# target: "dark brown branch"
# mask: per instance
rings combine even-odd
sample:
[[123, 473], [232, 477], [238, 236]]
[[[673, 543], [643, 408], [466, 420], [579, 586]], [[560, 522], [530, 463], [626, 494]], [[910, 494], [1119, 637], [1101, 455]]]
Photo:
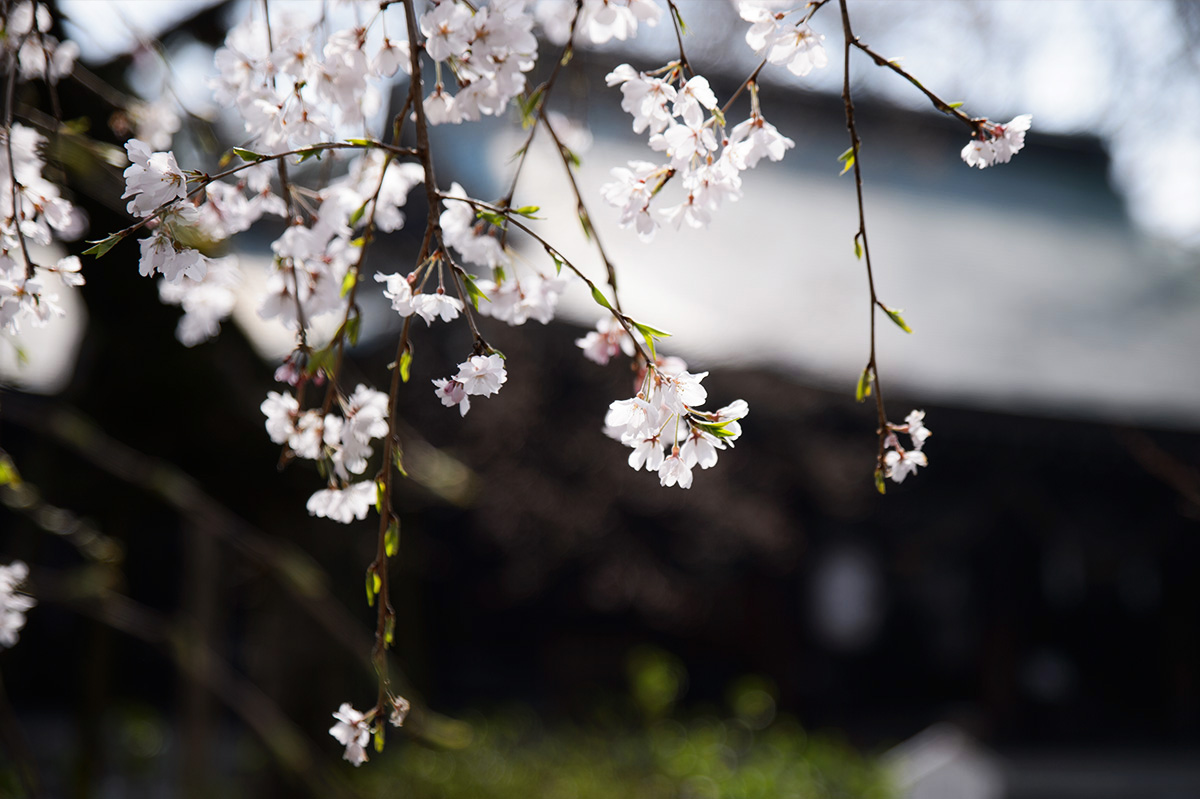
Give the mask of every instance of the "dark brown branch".
[[842, 94], [845, 111], [847, 128], [850, 136], [859, 223], [856, 240], [860, 240], [866, 265], [870, 298], [870, 355], [865, 371], [868, 375], [875, 396], [878, 421], [878, 442], [876, 476], [876, 485], [881, 485], [880, 479], [884, 471], [884, 454], [888, 425], [878, 373], [876, 350], [876, 306], [883, 307], [876, 293], [864, 211], [860, 153], [861, 141], [857, 131], [850, 85], [850, 53], [855, 41], [850, 22], [846, 0], [839, 0], [844, 34], [844, 77]]

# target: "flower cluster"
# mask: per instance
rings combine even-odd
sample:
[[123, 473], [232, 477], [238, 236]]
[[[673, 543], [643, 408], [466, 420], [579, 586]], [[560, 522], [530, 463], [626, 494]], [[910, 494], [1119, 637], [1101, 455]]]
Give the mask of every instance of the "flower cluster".
[[611, 402], [605, 421], [607, 435], [634, 449], [627, 460], [632, 469], [657, 472], [661, 485], [691, 488], [692, 469], [698, 465], [704, 470], [716, 465], [719, 451], [731, 445], [741, 434], [739, 420], [748, 414], [748, 404], [741, 399], [713, 413], [697, 410], [707, 399], [707, 390], [700, 384], [708, 373], [689, 374], [686, 364], [678, 358], [667, 358], [644, 370], [637, 394], [633, 398]]
[[481, 355], [473, 356], [459, 365], [459, 370], [452, 378], [432, 380], [435, 387], [435, 393], [446, 407], [458, 406], [462, 417], [470, 410], [470, 396], [490, 396], [498, 392], [507, 379], [507, 374], [502, 357], [494, 353], [486, 356]]
[[1032, 115], [1023, 113], [1004, 125], [984, 121], [979, 132], [961, 151], [961, 157], [967, 165], [982, 169], [997, 163], [1008, 163], [1014, 154], [1023, 149], [1026, 131], [1031, 127]]
[[534, 19], [524, 8], [525, 0], [496, 0], [489, 5], [476, 7], [457, 0], [441, 0], [420, 18], [420, 29], [426, 40], [424, 46], [426, 52], [435, 62], [447, 64], [457, 79], [457, 92], [451, 95], [439, 79], [434, 90], [423, 102], [430, 125], [479, 120], [481, 115], [499, 115], [505, 111], [511, 99], [525, 90], [526, 82], [525, 73], [533, 69], [537, 56], [537, 41], [532, 32]]
[[753, 23], [745, 37], [747, 43], [758, 56], [775, 65], [785, 65], [789, 71], [800, 77], [806, 76], [814, 68], [823, 68], [829, 62], [822, 43], [824, 37], [816, 34], [804, 20], [785, 22], [785, 18], [801, 9], [787, 12], [773, 12], [769, 7], [753, 2], [740, 2], [739, 13], [743, 20]]
[[3, 34], [0, 38], [0, 47], [8, 54], [15, 51], [18, 77], [23, 80], [43, 79], [52, 85], [71, 73], [79, 53], [79, 46], [73, 41], [60, 42], [49, 33], [53, 24], [52, 16], [46, 5], [28, 0], [22, 0], [11, 7], [2, 22]]
[[[612, 205], [621, 209], [620, 224], [624, 227], [633, 226], [642, 240], [651, 240], [659, 225], [669, 224], [677, 229], [685, 222], [692, 228], [706, 227], [724, 200], [736, 200], [742, 196], [740, 173], [755, 166], [764, 157], [777, 162], [795, 143], [778, 132], [762, 115], [755, 84], [751, 84], [752, 103], [751, 116], [726, 133], [724, 116], [707, 79], [699, 74], [685, 80], [679, 64], [667, 65], [664, 77], [637, 71], [623, 63], [606, 77], [608, 86], [620, 86], [623, 95], [622, 108], [632, 115], [634, 132], [650, 131], [649, 146], [664, 153], [670, 160], [665, 165], [637, 160], [611, 171], [614, 180], [601, 188], [602, 195]], [[683, 191], [683, 200], [665, 208], [651, 208], [652, 199], [677, 175]]]
[[249, 137], [250, 146], [268, 153], [284, 152], [332, 138], [337, 125], [358, 126], [381, 105], [381, 94], [369, 79], [390, 77], [409, 64], [408, 42], [393, 42], [385, 36], [381, 44], [368, 46], [368, 27], [357, 27], [334, 32], [322, 40], [320, 25], [300, 26], [287, 19], [273, 20], [269, 29], [264, 20], [248, 18], [231, 29], [213, 58], [219, 75], [211, 82], [218, 104], [236, 109]]
[[0, 276], [0, 329], [14, 335], [19, 333], [24, 321], [41, 327], [53, 316], [64, 315], [57, 303], [58, 296], [45, 291], [44, 278], [38, 273], [56, 273], [66, 285], [78, 286], [84, 284], [79, 257], [71, 256], [60, 259], [52, 266], [35, 263], [31, 245], [49, 245], [54, 238], [72, 240], [81, 236], [85, 224], [81, 213], [68, 201], [60, 196], [59, 187], [42, 176], [44, 161], [40, 150], [46, 141], [33, 130], [15, 122], [8, 131], [0, 130]]
[[[494, 225], [477, 217], [467, 198], [465, 190], [457, 183], [453, 183], [439, 220], [444, 242], [458, 253], [465, 262], [493, 270], [493, 279], [477, 280], [476, 285], [487, 301], [479, 305], [479, 314], [492, 317], [513, 326], [522, 325], [531, 318], [547, 325], [554, 317], [560, 297], [569, 283], [561, 276], [547, 277], [529, 266], [523, 278], [516, 274], [509, 251], [503, 247]], [[452, 198], [461, 198], [464, 202], [455, 202]]]
[[[338, 710], [332, 714], [338, 722], [329, 729], [329, 734], [345, 747], [343, 758], [357, 767], [368, 760], [366, 748], [370, 742], [379, 712], [378, 707], [365, 713], [357, 710], [349, 703], [342, 703]], [[399, 696], [389, 696], [391, 707], [388, 719], [393, 726], [402, 727], [411, 708], [409, 700]]]
[[[924, 442], [932, 433], [924, 424], [925, 412], [914, 410], [907, 415], [904, 425], [893, 425], [889, 423], [885, 443], [886, 452], [884, 456], [885, 476], [900, 484], [910, 474], [915, 474], [918, 468], [928, 465], [927, 458], [923, 451]], [[909, 435], [911, 442], [910, 448], [906, 450], [900, 444], [896, 433], [904, 433]]]
[[319, 462], [328, 475], [329, 487], [312, 494], [306, 506], [311, 514], [344, 523], [364, 519], [376, 499], [375, 482], [371, 480], [351, 481], [365, 472], [373, 450], [369, 442], [389, 435], [388, 395], [360, 384], [350, 397], [341, 400], [341, 414], [325, 414], [315, 409], [301, 411], [298, 400], [289, 392], [270, 392], [261, 406], [268, 434], [274, 443], [285, 445], [294, 456]]
[[[604, 44], [612, 40], [625, 41], [636, 36], [639, 23], [654, 27], [662, 16], [662, 9], [651, 0], [583, 0], [578, 9], [578, 17], [575, 21], [575, 41], [580, 44]], [[554, 44], [565, 45], [570, 38], [572, 22], [575, 17], [577, 4], [575, 0], [541, 0], [535, 11], [538, 22], [542, 25], [547, 38]]]
[[28, 568], [24, 562], [17, 560], [6, 566], [0, 566], [0, 647], [12, 647], [17, 643], [20, 631], [25, 625], [25, 613], [36, 605], [36, 601], [30, 596], [16, 591], [17, 587], [28, 577]]

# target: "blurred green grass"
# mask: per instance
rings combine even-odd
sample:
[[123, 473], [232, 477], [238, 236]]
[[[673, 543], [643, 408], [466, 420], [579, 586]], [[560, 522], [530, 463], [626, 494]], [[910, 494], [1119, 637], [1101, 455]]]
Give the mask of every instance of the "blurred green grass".
[[529, 708], [510, 708], [468, 720], [471, 732], [452, 745], [434, 745], [425, 740], [393, 736], [384, 754], [355, 774], [358, 787], [370, 796], [493, 799], [603, 799], [633, 797], [652, 799], [784, 798], [807, 799], [890, 799], [895, 795], [881, 766], [831, 735], [809, 735], [793, 717], [776, 713], [771, 684], [762, 678], [748, 677], [737, 681], [728, 691], [726, 712], [681, 712], [677, 704], [686, 689], [686, 675], [677, 660], [658, 650], [638, 650], [630, 659], [630, 706], [636, 710], [630, 719], [598, 707], [595, 722], [546, 724]]

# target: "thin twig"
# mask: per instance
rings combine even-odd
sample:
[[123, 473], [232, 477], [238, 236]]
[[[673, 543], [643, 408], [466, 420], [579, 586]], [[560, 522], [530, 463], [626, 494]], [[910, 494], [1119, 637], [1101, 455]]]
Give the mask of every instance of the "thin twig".
[[850, 136], [855, 180], [859, 225], [856, 238], [861, 240], [866, 267], [870, 297], [870, 355], [865, 371], [869, 376], [875, 396], [878, 421], [877, 479], [883, 473], [885, 442], [888, 431], [887, 420], [878, 373], [876, 350], [876, 306], [883, 307], [876, 294], [864, 212], [860, 151], [861, 141], [857, 131], [850, 85], [850, 54], [854, 41], [846, 0], [839, 0], [844, 34], [844, 77], [842, 94], [845, 111], [847, 128]]

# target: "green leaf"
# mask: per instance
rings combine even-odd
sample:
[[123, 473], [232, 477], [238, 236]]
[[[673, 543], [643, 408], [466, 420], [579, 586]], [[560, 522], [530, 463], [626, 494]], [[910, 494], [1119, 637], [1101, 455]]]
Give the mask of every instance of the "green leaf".
[[655, 348], [654, 339], [657, 337], [661, 338], [670, 336], [670, 334], [665, 332], [629, 319], [628, 321], [641, 333], [646, 343], [652, 358], [657, 359]]
[[863, 249], [860, 242], [858, 234], [856, 234], [854, 238], [854, 251], [857, 259], [861, 260], [863, 255]]
[[394, 643], [395, 623], [395, 615], [388, 615], [385, 619], [384, 637], [385, 641], [385, 646], [390, 646]]
[[870, 396], [872, 389], [873, 377], [869, 366], [863, 370], [860, 376], [856, 388], [855, 397], [857, 402], [863, 402], [866, 398]]
[[964, 101], [953, 102], [948, 104], [948, 107], [952, 109], [958, 109], [964, 105]]
[[593, 228], [586, 210], [581, 205], [578, 210], [578, 215], [585, 237], [590, 241], [593, 237]]
[[726, 123], [726, 119], [722, 110], [718, 107], [714, 107], [712, 110], [712, 115], [717, 121], [720, 126], [725, 127]]
[[540, 206], [525, 206], [513, 210], [512, 212], [526, 217], [532, 219], [541, 219], [534, 215], [540, 210]]
[[96, 241], [87, 241], [94, 246], [84, 251], [83, 255], [92, 255], [99, 259], [104, 255], [124, 237], [119, 233], [115, 233], [102, 240]]
[[676, 5], [671, 5], [671, 9], [677, 23], [682, 34], [686, 35], [688, 31], [687, 27]]
[[882, 469], [877, 467], [874, 473], [874, 482], [876, 490], [881, 494], [886, 494], [886, 486], [883, 471]]
[[308, 376], [314, 376], [319, 370], [323, 370], [327, 375], [330, 371], [334, 360], [333, 350], [330, 346], [320, 350], [316, 350], [312, 352], [305, 367], [305, 371]]
[[377, 142], [369, 139], [361, 138], [349, 138], [344, 141], [350, 144], [366, 147], [373, 147], [377, 145]]
[[839, 176], [845, 174], [854, 167], [856, 156], [854, 147], [851, 147], [844, 152], [838, 157], [838, 161], [843, 163], [843, 168], [839, 174]]
[[522, 120], [522, 128], [525, 129], [536, 123], [537, 112], [540, 106], [545, 90], [545, 85], [543, 84], [527, 95], [517, 98]]
[[350, 246], [357, 248], [362, 248], [366, 243], [366, 236], [361, 236], [354, 239], [350, 242]]
[[673, 335], [668, 332], [657, 329], [647, 325], [631, 321], [639, 330], [648, 331], [656, 337], [661, 338], [669, 337]]
[[378, 590], [377, 585], [378, 577], [373, 570], [368, 570], [365, 580], [365, 588], [367, 597], [368, 605], [374, 607], [375, 596]]
[[581, 167], [581, 159], [574, 151], [564, 146], [563, 145], [562, 151], [565, 156], [572, 166], [577, 169]]
[[885, 310], [890, 319], [898, 326], [907, 333], [911, 334], [913, 331], [905, 321], [900, 314], [900, 309], [895, 309], [885, 308]]
[[412, 355], [411, 350], [407, 349], [401, 354], [399, 365], [401, 378], [404, 383], [408, 382], [410, 378], [410, 368], [412, 361]]
[[478, 209], [476, 213], [477, 218], [484, 219], [497, 228], [504, 228], [507, 222], [506, 217], [502, 214], [484, 209]]
[[394, 557], [398, 551], [399, 531], [399, 520], [393, 519], [390, 523], [385, 533], [385, 552], [387, 557]]
[[352, 347], [357, 345], [361, 328], [361, 316], [357, 315], [352, 315], [346, 322], [345, 329], [345, 333], [349, 342]]
[[550, 256], [555, 264], [556, 270], [556, 275], [561, 274], [561, 271], [564, 265], [564, 261], [553, 252], [549, 252]]
[[385, 483], [381, 480], [375, 480], [376, 494], [376, 501], [375, 505], [378, 512], [382, 515], [383, 509], [387, 503], [387, 489]]
[[375, 728], [373, 734], [374, 746], [376, 753], [381, 753], [384, 749], [384, 737], [385, 735], [384, 730], [385, 728], [383, 724], [378, 724]]
[[689, 424], [693, 427], [702, 430], [720, 439], [732, 438], [735, 434], [727, 430], [725, 426], [736, 420], [729, 419], [723, 422], [712, 422], [699, 420], [695, 417], [690, 417]]
[[601, 306], [611, 311], [614, 310], [609, 302], [602, 292], [594, 284], [590, 286], [593, 299]]
[[317, 160], [321, 160], [322, 154], [324, 152], [323, 148], [310, 148], [296, 153], [297, 157], [295, 163], [300, 164], [311, 158], [315, 157]]
[[12, 460], [6, 453], [0, 452], [0, 486], [9, 485], [18, 485], [22, 482], [20, 476]]
[[409, 476], [403, 465], [403, 458], [402, 453], [398, 446], [393, 451], [393, 463], [398, 472], [405, 477]]
[[244, 161], [255, 163], [265, 160], [266, 156], [244, 148], [234, 147], [230, 149], [235, 155]]
[[464, 271], [462, 277], [469, 299], [475, 309], [478, 310], [479, 306], [479, 299], [482, 298], [486, 301], [490, 302], [490, 298], [481, 290], [478, 287], [475, 282], [474, 276]]
[[367, 202], [364, 202], [361, 206], [356, 209], [351, 215], [349, 219], [349, 225], [351, 228], [355, 227], [365, 214], [367, 206]]
[[357, 283], [357, 276], [355, 271], [351, 269], [345, 275], [342, 282], [340, 292], [340, 297], [344, 299]]

